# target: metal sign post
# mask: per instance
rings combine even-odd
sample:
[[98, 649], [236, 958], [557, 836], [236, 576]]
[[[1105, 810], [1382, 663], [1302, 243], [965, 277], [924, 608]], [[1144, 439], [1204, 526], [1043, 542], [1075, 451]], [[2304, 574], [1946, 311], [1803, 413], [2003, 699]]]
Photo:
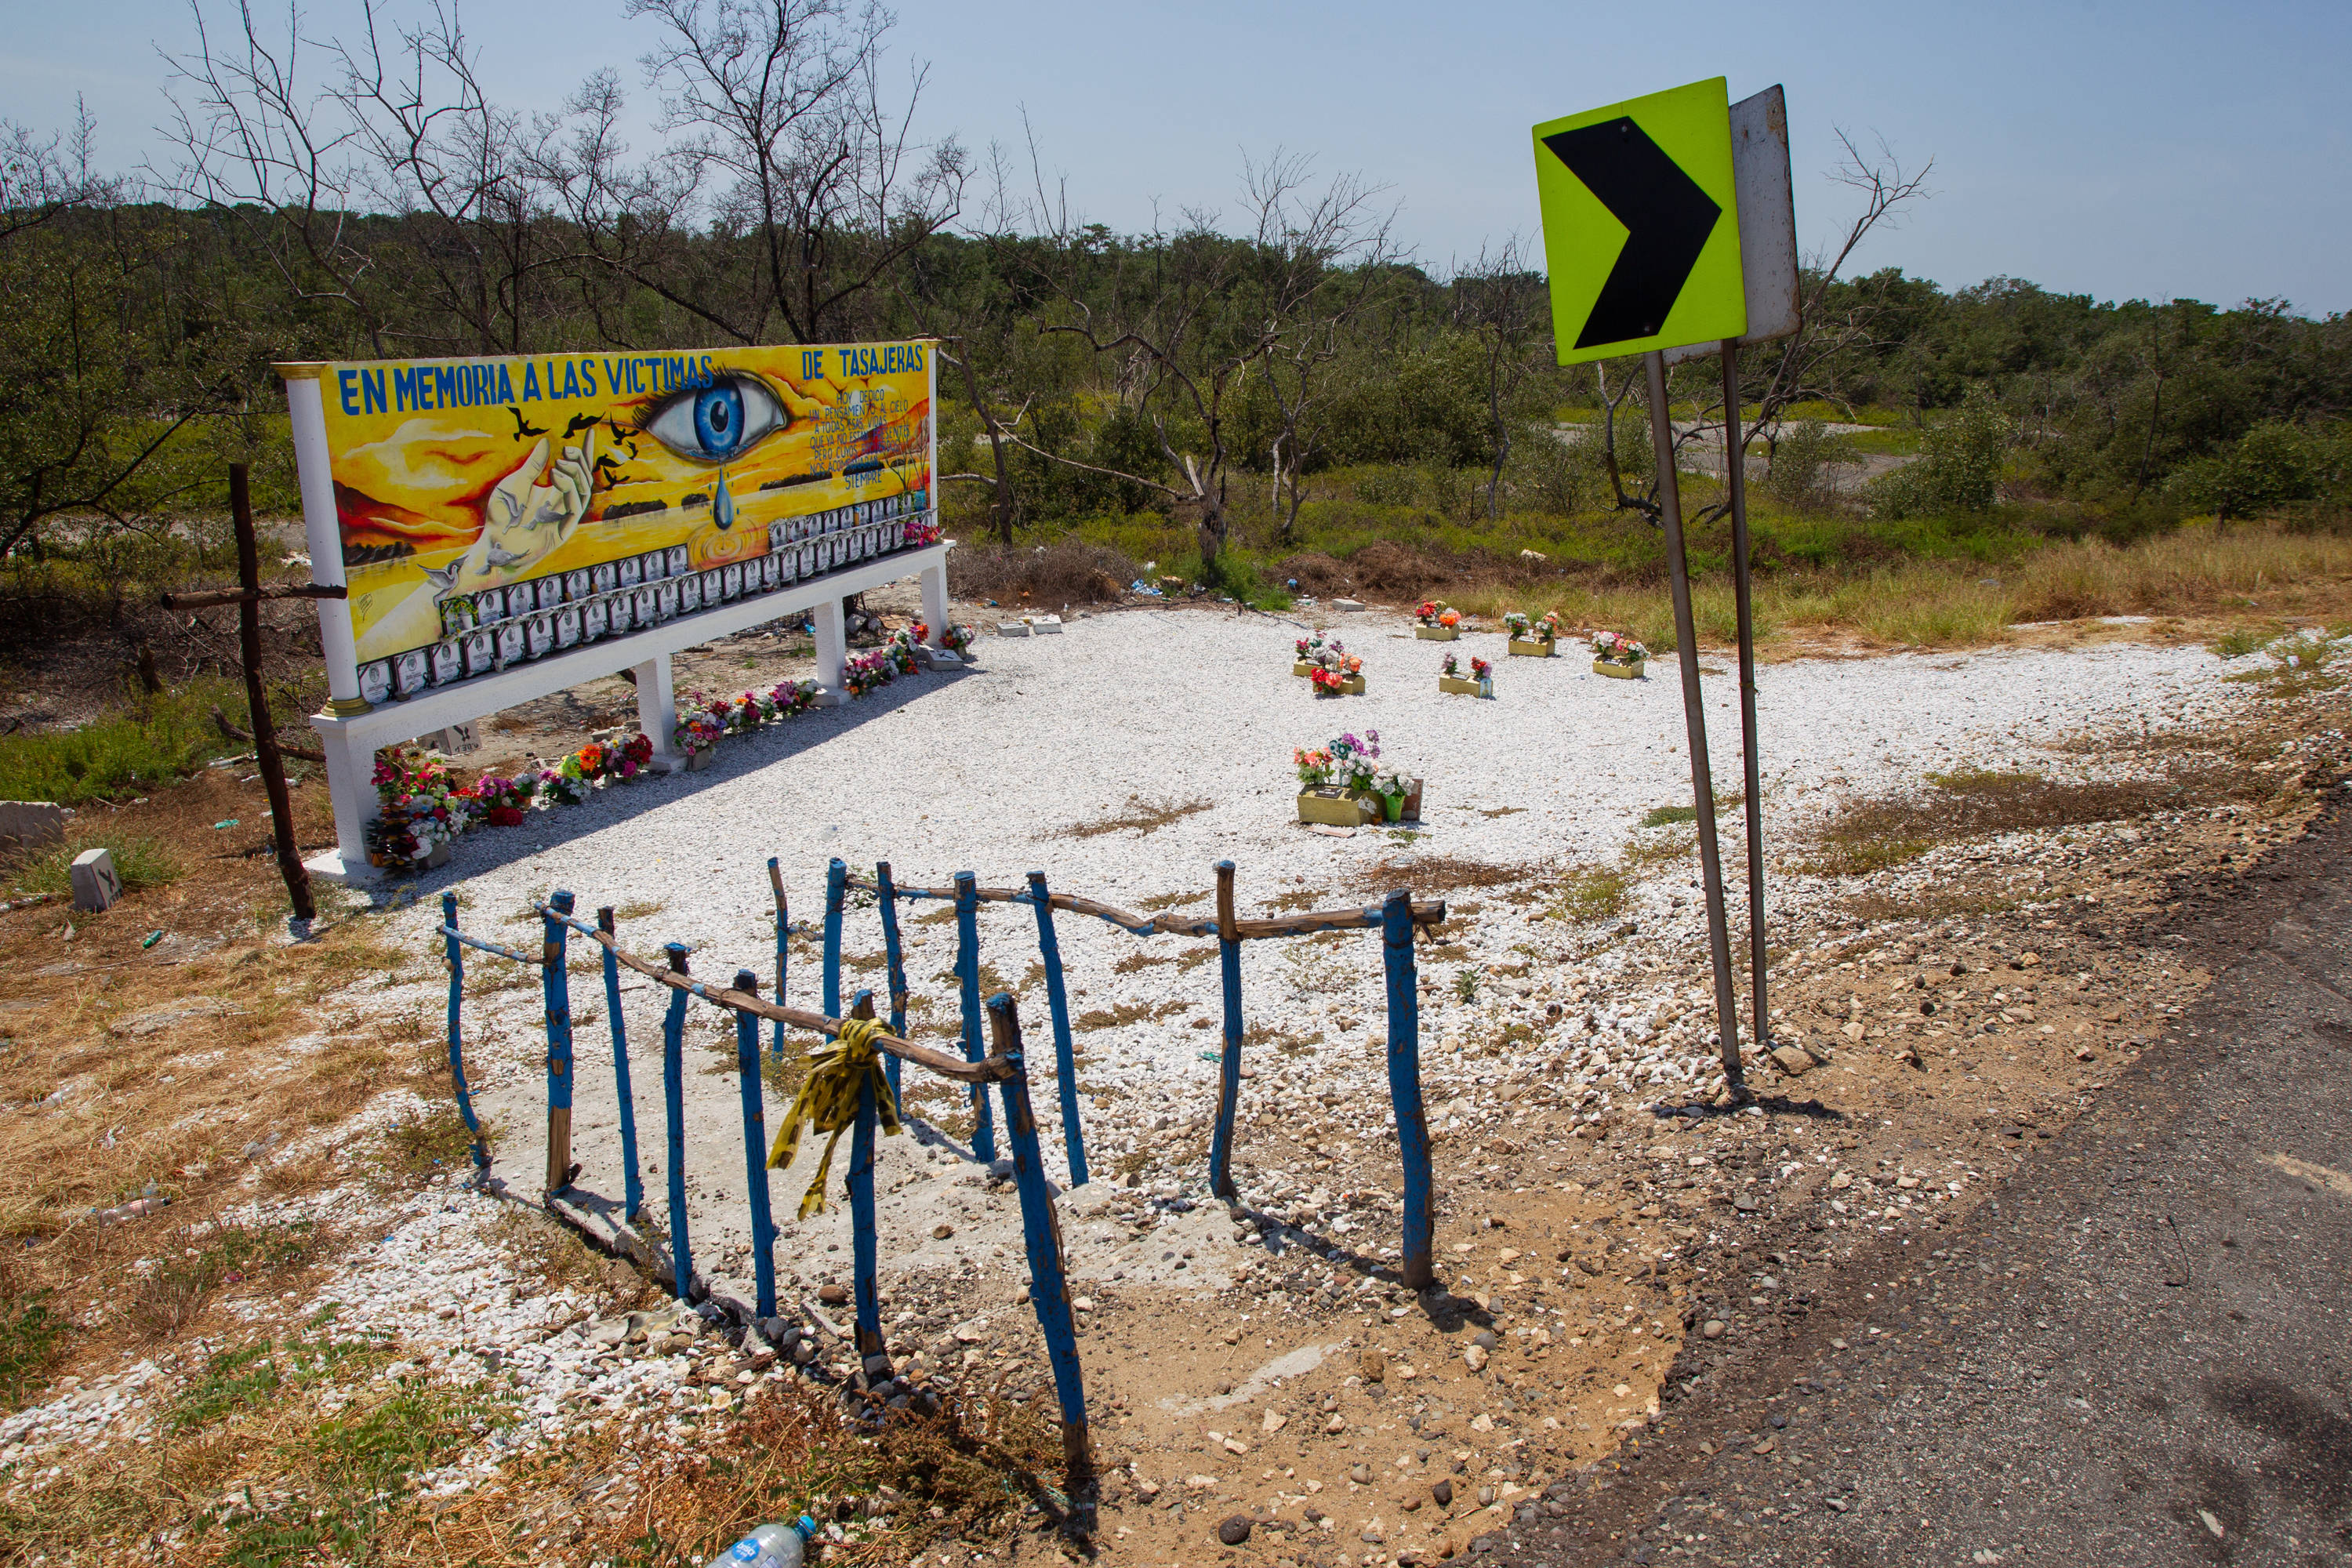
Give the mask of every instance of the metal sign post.
[[1654, 349], [1643, 356], [1647, 377], [1661, 521], [1664, 528], [1686, 723], [1723, 1067], [1729, 1090], [1736, 1099], [1745, 1095], [1739, 1051], [1739, 1032], [1732, 975], [1717, 830], [1714, 793], [1706, 730], [1688, 572], [1683, 531], [1664, 355]]
[[1786, 336], [1797, 329], [1800, 300], [1784, 93], [1778, 86], [1731, 105], [1717, 79], [1538, 125], [1534, 134], [1559, 358], [1562, 365], [1639, 352], [1645, 364], [1656, 469], [1657, 518], [1664, 534], [1688, 738], [1723, 1069], [1733, 1100], [1746, 1099], [1726, 906], [1666, 383], [1667, 363], [1719, 351], [1725, 406], [1726, 484], [1732, 523], [1739, 656], [1754, 1040], [1769, 1051], [1760, 786], [1750, 566], [1737, 346]]

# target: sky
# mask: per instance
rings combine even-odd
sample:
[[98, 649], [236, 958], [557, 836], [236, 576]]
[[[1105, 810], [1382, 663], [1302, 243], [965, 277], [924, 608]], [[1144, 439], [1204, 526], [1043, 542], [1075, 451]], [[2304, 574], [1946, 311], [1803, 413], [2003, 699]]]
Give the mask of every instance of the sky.
[[[1788, 92], [1800, 240], [1810, 255], [1842, 237], [1856, 203], [1831, 179], [1841, 130], [1916, 168], [1932, 162], [1927, 199], [1869, 239], [1853, 267], [1895, 267], [1954, 288], [2004, 275], [2102, 300], [2283, 298], [2310, 315], [2352, 309], [2352, 4], [2248, 0], [2228, 5], [2079, 0], [1929, 5], [1623, 5], [1490, 0], [1480, 5], [1214, 0], [1156, 6], [1070, 0], [897, 0], [891, 76], [928, 63], [917, 133], [1012, 149], [1026, 166], [1024, 113], [1045, 172], [1084, 218], [1129, 231], [1191, 208], [1238, 213], [1243, 162], [1284, 150], [1386, 188], [1399, 237], [1434, 272], [1515, 233], [1540, 245], [1529, 129], [1534, 123], [1707, 77], [1726, 76], [1733, 99], [1779, 82]], [[96, 118], [100, 158], [117, 170], [166, 158], [168, 54], [186, 51], [195, 36], [186, 2], [15, 3], [0, 40], [0, 115], [39, 129], [67, 125], [79, 97]], [[625, 20], [619, 0], [505, 0], [464, 13], [494, 97], [520, 109], [551, 109], [596, 68], [614, 67], [631, 95], [633, 147], [652, 149], [654, 101], [635, 62], [653, 41], [653, 22]], [[352, 30], [357, 0], [311, 0], [303, 28], [313, 38]], [[203, 0], [217, 28], [234, 25], [232, 5]]]

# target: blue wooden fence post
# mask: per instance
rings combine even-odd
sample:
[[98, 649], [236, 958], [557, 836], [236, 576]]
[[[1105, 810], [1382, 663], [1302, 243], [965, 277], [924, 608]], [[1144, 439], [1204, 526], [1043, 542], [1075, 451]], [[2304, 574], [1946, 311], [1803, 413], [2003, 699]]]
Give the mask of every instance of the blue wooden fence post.
[[836, 856], [828, 865], [824, 933], [822, 1007], [825, 1016], [835, 1019], [841, 1018], [841, 947], [845, 903], [847, 869], [845, 862]]
[[[773, 1317], [776, 1312], [773, 1249], [776, 1235], [772, 1215], [763, 1107], [759, 1018], [750, 1012], [736, 1012], [738, 1061], [758, 1316]], [[748, 995], [757, 995], [758, 976], [745, 968], [735, 975], [734, 988]]]
[[[774, 906], [775, 939], [775, 986], [772, 998], [777, 1006], [785, 1005], [787, 997], [787, 949], [789, 931], [788, 903], [782, 881], [778, 858], [772, 856], [767, 863]], [[784, 1025], [781, 1019], [772, 1021], [772, 1050], [780, 1058], [784, 1052]]]
[[1210, 1160], [1210, 1187], [1213, 1194], [1232, 1203], [1239, 1196], [1230, 1171], [1242, 1061], [1243, 1026], [1240, 956], [1241, 946], [1234, 910], [1234, 864], [1221, 860], [1215, 867], [1217, 881], [1217, 912], [1223, 983], [1223, 1034], [1217, 1108]]
[[1403, 1283], [1418, 1290], [1433, 1282], [1431, 1152], [1420, 1079], [1416, 964], [1413, 946], [1415, 929], [1408, 891], [1391, 892], [1381, 909], [1388, 1016], [1387, 1064], [1403, 1174], [1403, 1209], [1401, 1266]]
[[1057, 1084], [1070, 1184], [1074, 1187], [1086, 1184], [1089, 1179], [1084, 1152], [1079, 1095], [1064, 974], [1058, 949], [1046, 877], [1043, 870], [1033, 870], [1028, 876], [1031, 900], [1034, 908], [1040, 951], [1045, 970], [1056, 1064]]
[[462, 947], [456, 936], [457, 909], [456, 893], [445, 892], [443, 899], [446, 955], [450, 975], [447, 1008], [447, 1045], [454, 1095], [463, 1121], [472, 1137], [472, 1156], [478, 1177], [487, 1176], [490, 1160], [464, 1072], [462, 1053], [461, 1014], [463, 974]]
[[[878, 1287], [878, 1241], [875, 1184], [875, 1163], [878, 1111], [871, 1075], [861, 1075], [858, 1104], [852, 1132], [852, 1146], [846, 1179], [852, 1207], [855, 1334], [866, 1386], [871, 1390], [891, 1374], [881, 1328]], [[858, 992], [850, 1016], [871, 1019], [876, 1012], [871, 990]]]
[[566, 962], [568, 926], [558, 915], [568, 917], [572, 912], [573, 898], [568, 890], [556, 890], [549, 897], [549, 907], [556, 913], [543, 915], [542, 985], [548, 1047], [546, 1058], [548, 1098], [547, 1142], [544, 1188], [551, 1193], [569, 1186], [579, 1167], [571, 1159], [571, 1133], [573, 1069]]
[[[889, 862], [877, 862], [876, 883], [885, 942], [887, 987], [890, 1002], [889, 1025], [892, 1035], [906, 1038], [906, 1010], [908, 997], [897, 912], [895, 886]], [[899, 1094], [901, 1065], [897, 1057], [887, 1057], [884, 1068], [894, 1096]]]
[[1015, 1002], [1009, 994], [1000, 994], [987, 1003], [995, 1055], [1009, 1061], [1015, 1069], [1000, 1082], [1031, 1271], [1030, 1297], [1048, 1351], [1062, 1421], [1068, 1486], [1073, 1491], [1092, 1475], [1092, 1462], [1083, 1383], [1057, 1216], [1042, 1165], [1042, 1153], [1030, 1100]]
[[[686, 1156], [683, 1099], [683, 1035], [688, 995], [681, 989], [671, 990], [664, 1025], [668, 1220], [676, 1298], [682, 1302], [690, 1300], [691, 1270], [685, 1163]], [[688, 949], [684, 943], [667, 944], [667, 967], [677, 974], [687, 975]]]
[[[635, 1221], [643, 1205], [644, 1196], [634, 1111], [634, 1100], [629, 1058], [623, 1013], [617, 956], [611, 946], [602, 946], [602, 963], [607, 1010], [614, 1051], [615, 1080], [625, 1167], [625, 1219]], [[614, 911], [609, 905], [598, 910], [598, 927], [608, 938], [615, 934]]]
[[[964, 1055], [968, 1061], [980, 1062], [985, 1054], [982, 1033], [979, 974], [980, 963], [976, 921], [978, 903], [975, 874], [965, 870], [953, 875], [958, 944], [956, 969], [960, 984]], [[970, 1092], [975, 1119], [971, 1145], [976, 1160], [992, 1163], [995, 1151], [991, 1106], [983, 1085], [976, 1084]]]

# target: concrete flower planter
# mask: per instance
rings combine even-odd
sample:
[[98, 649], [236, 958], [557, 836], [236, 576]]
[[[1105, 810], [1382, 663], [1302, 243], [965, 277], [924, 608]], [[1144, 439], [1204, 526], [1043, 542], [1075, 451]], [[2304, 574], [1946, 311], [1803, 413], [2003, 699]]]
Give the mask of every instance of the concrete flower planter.
[[1439, 679], [1439, 687], [1443, 693], [1480, 696], [1480, 683], [1477, 679], [1441, 675]]
[[1450, 627], [1422, 625], [1416, 626], [1416, 637], [1422, 640], [1451, 641], [1458, 638], [1460, 631], [1459, 626]]
[[1635, 679], [1643, 678], [1646, 667], [1646, 660], [1621, 663], [1595, 658], [1591, 667], [1594, 673], [1614, 679]]
[[1510, 639], [1507, 645], [1508, 652], [1511, 656], [1549, 658], [1554, 657], [1556, 652], [1556, 642], [1544, 640], [1527, 640]]
[[1382, 818], [1382, 806], [1378, 797], [1350, 793], [1328, 785], [1301, 792], [1297, 797], [1298, 820], [1304, 824], [1352, 827]]

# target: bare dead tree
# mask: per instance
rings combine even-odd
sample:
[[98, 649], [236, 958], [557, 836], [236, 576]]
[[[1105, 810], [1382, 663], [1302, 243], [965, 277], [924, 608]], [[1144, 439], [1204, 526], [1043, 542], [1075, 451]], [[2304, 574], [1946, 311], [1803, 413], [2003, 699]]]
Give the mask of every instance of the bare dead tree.
[[1494, 249], [1483, 246], [1475, 260], [1455, 268], [1451, 283], [1453, 324], [1477, 339], [1481, 353], [1481, 375], [1494, 449], [1486, 500], [1489, 520], [1500, 517], [1502, 478], [1511, 447], [1511, 424], [1506, 409], [1535, 367], [1534, 358], [1551, 321], [1543, 276], [1528, 268], [1523, 240], [1514, 234]]
[[[642, 59], [648, 83], [661, 94], [661, 130], [673, 141], [645, 170], [622, 170], [618, 141], [606, 136], [576, 142], [562, 178], [571, 214], [585, 231], [589, 258], [737, 342], [763, 342], [779, 323], [788, 341], [820, 342], [846, 332], [849, 308], [958, 213], [966, 170], [963, 151], [952, 138], [927, 145], [912, 137], [912, 119], [927, 74], [916, 67], [902, 107], [893, 108], [879, 83], [883, 37], [893, 18], [870, 0], [629, 0], [625, 14], [658, 23], [662, 41]], [[700, 228], [736, 245], [695, 247], [691, 260], [663, 238], [680, 228]]]
[[[1874, 327], [1879, 307], [1866, 297], [1834, 313], [1824, 308], [1832, 289], [1864, 237], [1884, 225], [1899, 221], [1903, 209], [1930, 195], [1925, 184], [1934, 160], [1909, 173], [1883, 141], [1874, 157], [1863, 153], [1849, 132], [1837, 132], [1844, 159], [1826, 177], [1860, 194], [1863, 203], [1836, 247], [1817, 254], [1808, 266], [1796, 332], [1742, 360], [1740, 395], [1743, 405], [1754, 402], [1756, 412], [1747, 418], [1742, 439], [1762, 439], [1769, 456], [1775, 449], [1789, 409], [1811, 399], [1843, 402], [1828, 374], [1838, 363], [1885, 346]], [[1722, 446], [1727, 428], [1720, 379], [1701, 361], [1671, 367], [1669, 399], [1688, 402], [1696, 411], [1686, 423], [1668, 422], [1677, 468], [1692, 447]], [[1646, 395], [1638, 377], [1629, 377], [1610, 395], [1604, 373], [1602, 382], [1608, 456], [1606, 463], [1617, 510], [1639, 512], [1654, 524], [1659, 521], [1654, 473], [1628, 487], [1616, 458], [1613, 419], [1621, 403], [1646, 408]], [[1692, 515], [1692, 527], [1705, 526], [1728, 513], [1727, 496]]]
[[[1377, 206], [1380, 190], [1348, 174], [1314, 184], [1308, 159], [1277, 151], [1264, 162], [1246, 162], [1243, 177], [1251, 222], [1239, 242], [1217, 231], [1217, 215], [1191, 211], [1178, 233], [1154, 232], [1141, 246], [1106, 248], [1098, 230], [1075, 224], [1058, 203], [1047, 216], [1051, 274], [1046, 281], [1057, 298], [1062, 317], [1042, 330], [1079, 339], [1113, 374], [1116, 395], [1140, 418], [1166, 464], [1166, 479], [1089, 464], [1022, 442], [1041, 457], [1137, 485], [1194, 514], [1204, 571], [1213, 571], [1230, 533], [1227, 488], [1232, 459], [1229, 406], [1248, 376], [1288, 341], [1308, 359], [1324, 353], [1330, 328], [1360, 309], [1370, 279], [1390, 257], [1390, 215]], [[1048, 214], [1041, 178], [1038, 213]]]
[[176, 165], [158, 173], [169, 190], [229, 216], [274, 266], [290, 298], [299, 303], [340, 305], [379, 357], [388, 355], [392, 318], [369, 247], [358, 237], [359, 172], [352, 158], [358, 135], [331, 87], [310, 81], [298, 10], [289, 3], [280, 33], [266, 30], [250, 4], [239, 3], [233, 29], [217, 28], [202, 0], [189, 0], [197, 47], [188, 56], [166, 56]]

